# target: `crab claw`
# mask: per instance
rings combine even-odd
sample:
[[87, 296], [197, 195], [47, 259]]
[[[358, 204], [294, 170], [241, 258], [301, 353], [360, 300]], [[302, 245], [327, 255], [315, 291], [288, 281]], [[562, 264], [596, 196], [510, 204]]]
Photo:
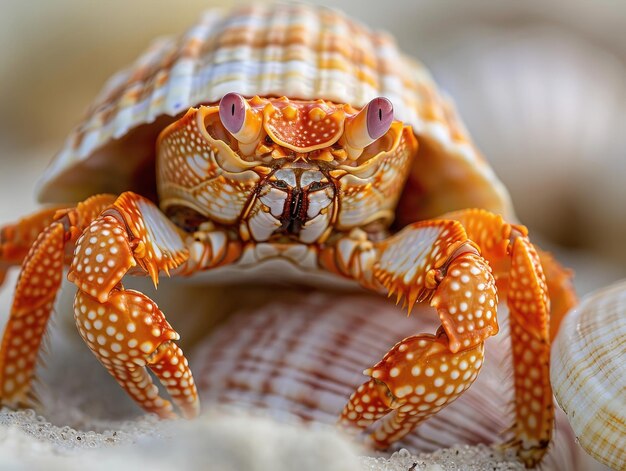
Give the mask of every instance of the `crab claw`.
[[164, 418], [175, 418], [172, 405], [169, 401], [160, 397], [156, 386], [145, 368], [150, 368], [165, 387], [174, 402], [188, 419], [194, 417], [199, 413], [199, 403], [196, 387], [188, 363], [181, 350], [173, 341], [179, 338], [155, 303], [141, 293], [119, 287], [113, 290], [105, 303], [100, 303], [97, 299], [82, 291], [78, 291], [75, 301], [75, 318], [80, 335], [99, 360], [108, 370], [122, 387], [141, 407]]
[[[482, 365], [485, 339], [498, 333], [496, 314], [497, 297], [494, 280], [488, 263], [479, 255], [474, 243], [467, 239], [464, 229], [458, 222], [441, 220], [416, 223], [405, 228], [393, 236], [374, 245], [374, 254], [364, 246], [360, 262], [389, 293], [406, 298], [409, 308], [416, 302], [430, 299], [431, 306], [435, 307], [442, 324], [435, 335], [420, 334], [406, 338], [392, 348], [379, 363], [364, 372], [372, 378], [356, 390], [343, 410], [340, 421], [362, 430], [372, 425], [370, 438], [376, 446], [384, 448], [406, 435], [418, 424], [451, 403], [474, 382]], [[358, 272], [364, 286], [371, 282], [367, 271]]]
[[484, 358], [483, 342], [459, 353], [451, 353], [447, 334], [440, 328], [436, 335], [422, 334], [407, 338], [395, 345], [378, 364], [364, 372], [372, 378], [361, 386], [353, 393], [343, 411], [340, 420], [341, 424], [365, 429], [381, 419], [374, 427], [370, 437], [377, 448], [385, 448], [408, 433], [420, 422], [435, 414], [459, 397], [476, 379]]

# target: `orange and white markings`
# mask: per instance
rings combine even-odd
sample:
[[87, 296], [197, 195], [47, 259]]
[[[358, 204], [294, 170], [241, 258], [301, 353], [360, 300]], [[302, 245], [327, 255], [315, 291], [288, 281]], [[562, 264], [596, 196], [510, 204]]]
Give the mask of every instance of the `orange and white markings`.
[[42, 210], [34, 214], [21, 219], [15, 223], [0, 228], [0, 286], [8, 268], [22, 263], [32, 246], [39, 236], [54, 220], [54, 216], [60, 208], [54, 207]]
[[[528, 238], [528, 231], [524, 226], [507, 224], [501, 216], [481, 209], [470, 209], [446, 214], [441, 218], [457, 220], [462, 223], [470, 239], [480, 247], [482, 256], [488, 260], [493, 270], [498, 284], [506, 291], [511, 263], [510, 250], [511, 241], [514, 236]], [[570, 310], [579, 302], [572, 283], [573, 271], [561, 266], [551, 254], [534, 247], [540, 258], [540, 263], [545, 276], [550, 302], [550, 332], [551, 340], [556, 334], [561, 321], [565, 315]]]
[[159, 396], [157, 387], [152, 381], [145, 368], [150, 367], [166, 387], [174, 402], [181, 410], [186, 417], [196, 416], [199, 408], [196, 389], [188, 363], [181, 350], [171, 341], [178, 340], [179, 336], [172, 328], [154, 302], [141, 293], [131, 290], [115, 289], [110, 294], [107, 302], [103, 303], [80, 290], [77, 294], [74, 307], [76, 323], [81, 336], [98, 359], [109, 371], [130, 396], [144, 409], [165, 418], [170, 418], [174, 416], [171, 404]]
[[74, 251], [74, 255], [68, 275], [68, 280], [76, 284], [83, 291], [98, 299], [102, 302], [106, 301], [111, 291], [120, 281], [131, 267], [136, 266], [127, 231], [123, 224], [116, 218], [112, 216], [104, 216], [93, 221], [78, 240]]
[[459, 353], [451, 353], [445, 332], [441, 330], [435, 335], [423, 334], [407, 338], [395, 345], [377, 365], [364, 372], [373, 378], [358, 388], [342, 412], [340, 422], [363, 429], [374, 423], [370, 438], [377, 447], [385, 448], [408, 433], [420, 422], [435, 414], [459, 397], [474, 382], [482, 365], [484, 356], [484, 348], [482, 343]]
[[264, 107], [264, 127], [267, 133], [274, 141], [287, 148], [300, 152], [308, 152], [330, 146], [340, 138], [344, 128], [345, 112], [341, 106], [334, 105], [329, 102], [302, 102], [281, 99], [273, 100]]
[[578, 304], [578, 298], [572, 283], [573, 271], [560, 265], [552, 255], [535, 247], [540, 259], [546, 280], [550, 302], [550, 340], [552, 341], [558, 332], [559, 326], [567, 313]]
[[447, 273], [437, 288], [431, 302], [432, 306], [436, 308], [444, 328], [450, 340], [449, 344], [451, 352], [456, 352], [480, 344], [489, 337], [498, 334], [497, 313], [497, 296], [495, 282], [490, 269], [483, 258], [473, 253], [464, 253], [453, 260], [447, 269]]
[[450, 249], [468, 239], [461, 225], [454, 221], [425, 221], [409, 226], [393, 236], [377, 244], [380, 255], [373, 269], [375, 276], [386, 289], [390, 296], [396, 294], [398, 299], [404, 298], [410, 309], [416, 302], [424, 300], [436, 286], [435, 275], [435, 269], [439, 268], [449, 256]]
[[[23, 245], [22, 237], [15, 234], [28, 234], [34, 221], [54, 220], [37, 238], [24, 261], [9, 319], [0, 349], [0, 403], [14, 406], [27, 403], [38, 352], [62, 277], [66, 255], [65, 244], [76, 244], [68, 278], [79, 287], [75, 305], [78, 330], [90, 348], [116, 379], [141, 406], [164, 417], [174, 417], [172, 405], [158, 396], [158, 388], [154, 385], [145, 367], [153, 368], [185, 416], [190, 417], [198, 413], [197, 395], [191, 372], [181, 350], [173, 343], [178, 337], [154, 303], [141, 293], [123, 290], [120, 281], [132, 267], [142, 268], [155, 280], [161, 270], [176, 268], [188, 258], [188, 252], [171, 222], [148, 200], [131, 193], [126, 193], [117, 199], [111, 195], [96, 195], [73, 208], [56, 211], [53, 215], [48, 211], [20, 221], [15, 227], [5, 228], [1, 256], [18, 252], [4, 249]], [[8, 257], [0, 262], [14, 261]]]
[[197, 394], [187, 362], [179, 348], [171, 342], [179, 338], [154, 302], [141, 293], [123, 289], [120, 282], [130, 269], [137, 266], [147, 272], [156, 286], [160, 270], [168, 272], [187, 260], [188, 252], [172, 223], [148, 200], [127, 191], [113, 205], [89, 226], [78, 240], [68, 279], [79, 287], [75, 302], [75, 317], [80, 334], [94, 354], [135, 401], [142, 407], [163, 417], [174, 417], [171, 404], [158, 396], [158, 390], [145, 370], [146, 365], [153, 369], [185, 416], [194, 416], [198, 410]]
[[551, 439], [554, 420], [554, 408], [549, 373], [550, 346], [549, 335], [549, 303], [546, 284], [539, 258], [529, 240], [521, 237], [514, 240], [509, 278], [508, 304], [510, 311], [510, 323], [515, 381], [515, 406], [516, 414], [514, 446], [518, 448], [518, 454], [528, 465], [534, 465], [541, 459]]
[[28, 403], [31, 395], [31, 385], [40, 347], [62, 278], [66, 255], [65, 246], [72, 243], [89, 222], [90, 218], [100, 213], [114, 198], [110, 195], [96, 195], [73, 208], [65, 209], [51, 208], [22, 219], [15, 224], [4, 227], [0, 232], [0, 279], [2, 276], [4, 267], [23, 262], [16, 289], [13, 303], [0, 348], [0, 403], [12, 406]]
[[[471, 385], [477, 376], [483, 361], [484, 340], [498, 332], [496, 312], [497, 300], [495, 281], [487, 262], [480, 256], [459, 222], [448, 220], [436, 220], [412, 224], [388, 239], [375, 243], [352, 244], [343, 248], [340, 241], [337, 248], [349, 256], [333, 266], [344, 273], [362, 273], [359, 281], [366, 287], [372, 287], [372, 277], [388, 291], [389, 295], [396, 294], [399, 301], [403, 296], [410, 310], [415, 302], [429, 301], [436, 309], [443, 324], [436, 335], [422, 334], [407, 338], [394, 346], [377, 365], [365, 371], [372, 379], [357, 389], [342, 412], [340, 422], [363, 429], [372, 426], [371, 438], [376, 446], [384, 448], [406, 435], [419, 423], [439, 411], [453, 401]], [[327, 254], [323, 260], [327, 263], [332, 260]]]
[[358, 387], [356, 391], [351, 395], [348, 403], [344, 408], [341, 414], [339, 421], [341, 425], [360, 429], [364, 429], [383, 417], [393, 410], [391, 406], [393, 398], [389, 389], [385, 384], [380, 381], [372, 379]]
[[225, 224], [237, 224], [248, 202], [249, 196], [255, 189], [261, 178], [259, 174], [251, 170], [262, 162], [253, 160], [243, 160], [239, 154], [232, 149], [228, 143], [218, 137], [223, 137], [227, 132], [219, 122], [218, 107], [202, 107], [189, 109], [183, 117], [164, 129], [159, 136], [156, 147], [159, 199], [159, 207], [165, 210], [173, 206], [186, 206], [214, 221]]
[[170, 270], [177, 267], [187, 259], [188, 252], [176, 227], [151, 201], [131, 192], [125, 192], [116, 201], [113, 206], [119, 210], [132, 236], [139, 244], [135, 249], [135, 257], [139, 265], [148, 272], [156, 287], [158, 283], [158, 276], [160, 271], [164, 271], [169, 274]]
[[158, 282], [158, 277], [161, 270], [166, 272], [181, 265], [188, 257], [188, 251], [172, 223], [149, 201], [130, 192], [121, 195], [114, 204], [113, 208], [106, 211], [102, 216], [91, 223], [77, 242], [68, 278], [82, 290], [104, 302], [110, 292], [130, 269], [137, 265], [147, 272], [156, 286]]
[[18, 281], [9, 320], [6, 326], [0, 352], [0, 401], [10, 406], [26, 404], [41, 342], [52, 310], [63, 272], [65, 232], [62, 224], [57, 223], [50, 226], [40, 234], [25, 260]]
[[[499, 267], [493, 264], [508, 262], [509, 239], [511, 235], [512, 226], [506, 223], [501, 215], [492, 213], [481, 209], [468, 209], [445, 214], [440, 218], [444, 220], [455, 220], [460, 222], [463, 226], [469, 239], [476, 243], [481, 249], [481, 253], [484, 258], [492, 262], [492, 267], [496, 272]], [[523, 235], [527, 235], [526, 229], [520, 226], [518, 230], [523, 231]]]
[[[531, 467], [538, 463], [545, 453], [552, 437], [554, 410], [549, 374], [550, 340], [550, 313], [549, 284], [558, 285], [552, 291], [559, 305], [557, 316], [563, 317], [562, 309], [568, 309], [576, 303], [576, 296], [569, 280], [571, 275], [546, 254], [541, 262], [534, 247], [528, 239], [528, 232], [525, 227], [508, 224], [499, 216], [477, 208], [448, 214], [442, 217], [458, 220], [464, 225], [469, 237], [481, 247], [481, 251], [492, 267], [501, 294], [506, 297], [509, 313], [515, 382], [515, 423], [513, 427], [513, 437], [508, 444], [516, 449], [518, 454], [527, 466]], [[547, 283], [542, 265], [545, 259], [553, 281]]]
[[179, 346], [172, 342], [168, 342], [160, 347], [156, 355], [150, 358], [149, 362], [149, 366], [154, 373], [165, 387], [168, 393], [181, 410], [184, 417], [188, 418], [192, 418], [198, 415], [200, 407], [196, 386], [191, 372], [189, 368], [188, 362]]

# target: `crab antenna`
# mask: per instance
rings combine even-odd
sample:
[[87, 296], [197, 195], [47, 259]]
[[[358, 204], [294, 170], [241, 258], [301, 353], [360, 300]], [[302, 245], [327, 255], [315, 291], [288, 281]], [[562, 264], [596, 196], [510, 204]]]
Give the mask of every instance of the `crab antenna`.
[[262, 116], [261, 112], [252, 108], [244, 97], [236, 93], [232, 92], [224, 95], [219, 104], [219, 114], [221, 122], [231, 135], [244, 147], [253, 151], [259, 142], [261, 137], [262, 125]]
[[346, 119], [343, 138], [349, 154], [351, 158], [355, 159], [362, 153], [363, 149], [384, 135], [389, 129], [394, 118], [393, 113], [393, 105], [387, 98], [379, 97], [372, 100], [360, 111], [355, 115]]

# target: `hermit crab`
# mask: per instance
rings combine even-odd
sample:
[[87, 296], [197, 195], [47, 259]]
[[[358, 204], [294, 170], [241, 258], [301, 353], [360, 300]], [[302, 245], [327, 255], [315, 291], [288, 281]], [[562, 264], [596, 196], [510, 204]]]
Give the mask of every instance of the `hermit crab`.
[[[284, 281], [359, 287], [401, 299], [410, 311], [414, 303], [429, 302], [442, 322], [436, 333], [411, 333], [365, 372], [370, 378], [347, 399], [337, 419], [349, 428], [367, 430], [374, 445], [385, 448], [461, 395], [475, 381], [483, 362], [485, 339], [498, 333], [496, 310], [499, 296], [507, 300], [510, 316], [515, 385], [514, 447], [527, 466], [539, 462], [551, 440], [554, 412], [549, 377], [550, 333], [575, 299], [566, 270], [530, 243], [526, 227], [516, 224], [507, 192], [472, 143], [449, 101], [440, 93], [422, 65], [399, 52], [392, 39], [331, 10], [299, 5], [246, 7], [229, 13], [211, 12], [180, 38], [158, 42], [131, 67], [112, 78], [45, 173], [39, 194], [43, 201], [61, 203], [3, 228], [0, 240], [0, 275], [13, 265], [23, 265], [0, 349], [0, 402], [13, 407], [27, 402], [38, 350], [61, 283], [64, 266], [69, 266], [68, 279], [76, 285], [75, 320], [81, 336], [106, 369], [141, 407], [164, 418], [175, 417], [173, 403], [161, 396], [147, 369], [159, 379], [184, 417], [193, 417], [200, 411], [197, 391], [189, 364], [176, 342], [180, 338], [155, 303], [143, 293], [124, 288], [122, 281], [126, 275], [148, 275], [157, 286], [160, 274], [185, 277], [201, 274], [214, 282], [254, 283]], [[550, 297], [555, 321], [550, 325]]]

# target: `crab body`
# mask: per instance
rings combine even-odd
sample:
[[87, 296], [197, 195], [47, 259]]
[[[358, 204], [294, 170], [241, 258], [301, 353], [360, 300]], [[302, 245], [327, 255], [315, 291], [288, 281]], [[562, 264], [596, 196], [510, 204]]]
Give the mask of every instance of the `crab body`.
[[66, 203], [3, 228], [0, 240], [0, 271], [14, 264], [23, 265], [0, 353], [0, 401], [13, 406], [27, 400], [38, 348], [61, 281], [62, 265], [69, 264], [68, 279], [76, 285], [75, 318], [81, 336], [111, 374], [143, 408], [168, 418], [174, 415], [172, 403], [160, 397], [145, 368], [153, 370], [183, 414], [192, 418], [199, 411], [197, 393], [189, 365], [176, 342], [178, 336], [156, 304], [144, 294], [123, 288], [122, 279], [129, 274], [150, 275], [156, 286], [161, 272], [182, 277], [208, 273], [222, 281], [273, 281], [299, 273], [299, 280], [316, 284], [322, 277], [335, 285], [346, 282], [404, 300], [409, 309], [417, 302], [428, 302], [436, 309], [442, 324], [435, 334], [416, 334], [394, 345], [380, 362], [365, 372], [371, 378], [356, 390], [338, 416], [349, 428], [369, 430], [372, 443], [384, 448], [460, 396], [475, 380], [482, 364], [485, 339], [498, 333], [496, 283], [510, 306], [516, 387], [516, 420], [512, 445], [529, 466], [542, 457], [551, 437], [553, 414], [548, 369], [550, 328], [548, 291], [559, 303], [558, 318], [575, 300], [568, 276], [549, 255], [538, 256], [523, 226], [508, 223], [503, 217], [513, 217], [508, 195], [468, 137], [449, 102], [438, 91], [422, 66], [402, 55], [387, 35], [373, 32], [336, 12], [299, 5], [245, 8], [225, 15], [212, 12], [181, 38], [158, 43], [131, 68], [114, 77], [48, 169], [40, 192], [44, 199]]
[[[252, 131], [254, 142], [241, 143], [224, 128], [220, 119], [220, 107], [203, 107], [191, 110], [182, 118], [163, 131], [157, 143], [157, 179], [160, 209], [176, 224], [192, 234], [205, 228], [220, 229], [229, 239], [241, 241], [241, 257], [231, 265], [234, 269], [271, 261], [286, 262], [303, 271], [323, 273], [317, 260], [322, 248], [357, 229], [380, 239], [387, 234], [417, 144], [410, 127], [392, 121], [391, 105], [386, 99], [373, 103], [374, 115], [370, 121], [380, 122], [379, 115], [387, 121], [384, 136], [358, 150], [358, 137], [350, 148], [351, 158], [346, 150], [346, 136], [357, 133], [368, 109], [359, 112], [348, 105], [338, 105], [321, 100], [305, 101], [254, 98], [247, 100], [231, 95], [221, 102], [234, 100], [243, 108], [247, 106], [249, 117], [259, 128]], [[364, 142], [373, 140], [367, 135]]]

